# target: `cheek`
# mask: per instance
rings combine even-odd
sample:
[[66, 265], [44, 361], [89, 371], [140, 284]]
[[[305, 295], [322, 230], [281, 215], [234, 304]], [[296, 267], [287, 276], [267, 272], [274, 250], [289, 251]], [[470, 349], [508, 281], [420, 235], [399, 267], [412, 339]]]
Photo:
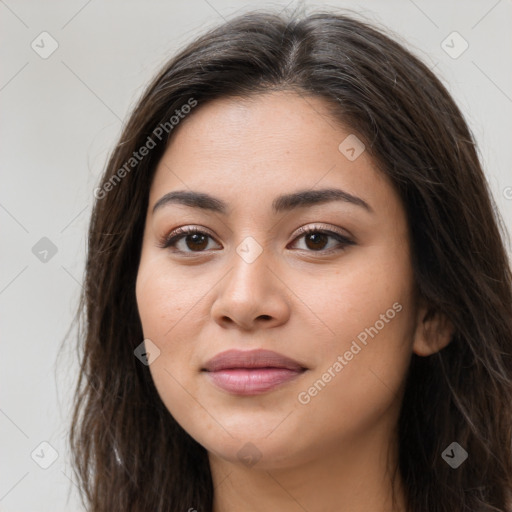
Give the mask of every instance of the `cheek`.
[[192, 309], [197, 300], [190, 286], [186, 286], [183, 278], [178, 272], [170, 276], [168, 271], [169, 263], [165, 257], [158, 256], [151, 258], [142, 258], [137, 278], [136, 289], [136, 296], [139, 314], [145, 339], [150, 339], [160, 350], [159, 356], [148, 366], [159, 396], [175, 419], [187, 418], [194, 407], [194, 403], [191, 399], [191, 394], [195, 394], [194, 381], [190, 379], [193, 344], [186, 342], [195, 337], [194, 329], [195, 323], [188, 322], [187, 313], [192, 314]]
[[[322, 287], [308, 293], [308, 303], [325, 325], [324, 335], [316, 339], [315, 350], [320, 356], [309, 380], [302, 388], [300, 401], [313, 417], [320, 418], [328, 425], [339, 425], [340, 421], [350, 430], [357, 427], [358, 422], [371, 424], [398, 398], [410, 362], [415, 324], [415, 312], [413, 296], [413, 279], [411, 267], [402, 250], [402, 255], [390, 252], [387, 257], [372, 255], [367, 261], [359, 260], [359, 265], [351, 267], [350, 272], [337, 271], [331, 279], [325, 279]], [[340, 409], [331, 404], [339, 404], [342, 409], [351, 412], [345, 417], [340, 414]]]
[[186, 331], [195, 325], [187, 321], [196, 300], [189, 286], [186, 286], [179, 274], [171, 275], [168, 270], [169, 263], [164, 256], [157, 256], [151, 258], [143, 257], [139, 269], [136, 286], [136, 299], [144, 337], [152, 341], [160, 349], [159, 357], [152, 362], [149, 368], [158, 391], [173, 394], [173, 377], [180, 381], [185, 377], [191, 355], [192, 346], [185, 339], [193, 339], [194, 333]]
[[[339, 320], [336, 339], [323, 349], [321, 362], [314, 370], [298, 391], [296, 399], [300, 404], [299, 416], [308, 418], [308, 432], [321, 432], [321, 437], [334, 442], [342, 431], [346, 437], [356, 439], [363, 431], [371, 429], [377, 424], [396, 421], [400, 406], [402, 385], [410, 362], [412, 335], [411, 312], [404, 300], [400, 311], [386, 309], [382, 311], [389, 323], [379, 319], [381, 308], [376, 308], [377, 316], [369, 314], [367, 318], [372, 317], [363, 328], [361, 321], [354, 322], [350, 319], [345, 322]], [[344, 333], [344, 325], [350, 325], [351, 334]]]
[[204, 279], [198, 278], [192, 282], [187, 277], [185, 272], [170, 272], [170, 263], [165, 254], [152, 256], [143, 255], [137, 276], [136, 291], [137, 305], [145, 337], [154, 338], [156, 342], [166, 345], [168, 340], [172, 340], [171, 334], [187, 325], [187, 316], [205, 293], [206, 284]]
[[304, 276], [294, 281], [294, 293], [303, 298], [309, 309], [308, 316], [322, 327], [322, 335], [317, 338], [317, 342], [326, 352], [344, 350], [344, 346], [348, 343], [347, 350], [350, 346], [350, 341], [359, 335], [362, 342], [371, 335], [366, 330], [374, 334], [376, 326], [379, 339], [389, 338], [385, 345], [397, 343], [408, 337], [403, 333], [410, 330], [413, 311], [402, 309], [413, 303], [413, 279], [412, 270], [404, 252], [385, 250], [376, 246], [365, 253], [350, 255], [337, 270], [332, 271], [320, 279], [316, 276]]

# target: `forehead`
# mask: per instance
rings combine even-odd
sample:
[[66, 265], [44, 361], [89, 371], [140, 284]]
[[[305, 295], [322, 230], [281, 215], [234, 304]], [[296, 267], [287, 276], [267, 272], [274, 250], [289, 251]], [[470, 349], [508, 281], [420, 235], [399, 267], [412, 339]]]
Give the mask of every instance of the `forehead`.
[[[198, 106], [178, 126], [157, 168], [151, 189], [150, 207], [164, 194], [172, 190], [190, 189], [195, 191], [212, 192], [230, 202], [256, 203], [261, 207], [278, 195], [296, 190], [338, 187], [351, 194], [384, 204], [398, 198], [387, 179], [364, 150], [356, 159], [346, 157], [346, 145], [353, 146], [357, 152], [361, 151], [362, 145], [351, 131], [333, 118], [327, 102], [317, 97], [288, 92], [273, 92], [248, 98], [231, 97], [218, 99]], [[353, 152], [347, 155], [353, 157]]]

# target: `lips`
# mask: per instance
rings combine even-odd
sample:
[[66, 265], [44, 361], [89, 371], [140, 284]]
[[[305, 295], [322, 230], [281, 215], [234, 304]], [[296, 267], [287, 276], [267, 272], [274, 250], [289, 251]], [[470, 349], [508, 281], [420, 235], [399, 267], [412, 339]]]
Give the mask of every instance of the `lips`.
[[229, 350], [219, 354], [207, 362], [202, 370], [214, 385], [230, 393], [241, 395], [253, 395], [267, 392], [301, 375], [307, 368], [303, 367], [299, 362], [275, 352], [261, 349], [251, 351]]

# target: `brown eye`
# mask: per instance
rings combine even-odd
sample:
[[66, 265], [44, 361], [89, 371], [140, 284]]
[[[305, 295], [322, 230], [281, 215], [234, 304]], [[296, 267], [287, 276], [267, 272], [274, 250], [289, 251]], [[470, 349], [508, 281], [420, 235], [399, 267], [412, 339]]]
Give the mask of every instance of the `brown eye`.
[[203, 252], [207, 249], [210, 239], [214, 239], [208, 234], [195, 228], [179, 228], [175, 230], [158, 245], [162, 248], [174, 248], [176, 252], [189, 253], [197, 252], [198, 253]]
[[201, 250], [205, 249], [208, 244], [208, 235], [195, 233], [195, 234], [186, 235], [184, 238], [187, 247], [193, 251], [197, 250]]
[[[347, 246], [356, 244], [352, 240], [336, 232], [321, 229], [313, 227], [299, 229], [300, 236], [296, 237], [295, 241], [303, 239], [305, 247], [298, 248], [308, 252], [329, 253], [342, 250]], [[208, 247], [210, 240], [214, 240], [211, 235], [196, 228], [178, 228], [159, 243], [159, 247], [164, 248], [172, 248], [174, 252], [185, 254], [200, 253], [208, 251]], [[332, 240], [334, 242], [328, 247]]]
[[312, 250], [320, 250], [324, 249], [328, 242], [329, 236], [323, 233], [314, 232], [306, 235], [305, 240], [307, 247]]
[[[299, 228], [300, 235], [295, 239], [294, 243], [298, 240], [304, 239], [304, 247], [298, 247], [309, 252], [314, 252], [329, 253], [340, 250], [343, 250], [346, 246], [355, 244], [355, 242], [339, 233], [314, 227]], [[330, 240], [335, 242], [329, 247]]]

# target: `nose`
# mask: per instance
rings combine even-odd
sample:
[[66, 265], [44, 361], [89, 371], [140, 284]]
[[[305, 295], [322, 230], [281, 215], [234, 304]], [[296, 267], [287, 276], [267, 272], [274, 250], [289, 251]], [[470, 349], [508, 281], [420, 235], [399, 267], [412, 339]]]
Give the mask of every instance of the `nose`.
[[272, 264], [264, 251], [255, 261], [247, 262], [236, 253], [233, 255], [232, 268], [217, 286], [218, 293], [212, 306], [211, 315], [218, 324], [225, 328], [237, 328], [249, 331], [254, 329], [276, 327], [284, 323], [289, 319], [290, 313], [289, 293], [286, 286], [271, 268]]

